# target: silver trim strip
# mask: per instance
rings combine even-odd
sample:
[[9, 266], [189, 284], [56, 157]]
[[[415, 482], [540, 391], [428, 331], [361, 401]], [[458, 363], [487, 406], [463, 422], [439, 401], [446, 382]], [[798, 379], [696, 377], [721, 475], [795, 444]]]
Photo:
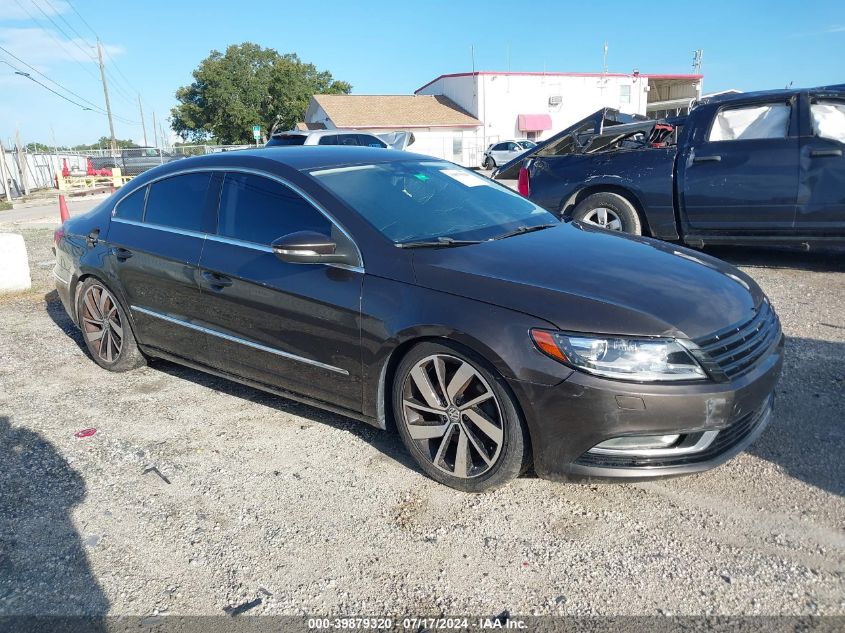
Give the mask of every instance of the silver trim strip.
[[699, 452], [704, 450], [712, 443], [719, 431], [705, 431], [694, 445], [686, 447], [674, 448], [650, 449], [615, 449], [601, 448], [598, 446], [591, 448], [587, 453], [624, 456], [638, 456], [647, 457], [676, 456], [689, 454]]
[[[167, 178], [190, 173], [203, 172], [231, 172], [253, 174], [273, 180], [289, 188], [302, 197], [320, 213], [326, 217], [353, 245], [357, 254], [360, 265], [356, 266], [341, 264], [324, 264], [324, 265], [351, 270], [358, 272], [364, 272], [364, 263], [362, 254], [356, 242], [345, 228], [340, 223], [337, 219], [300, 187], [281, 177], [269, 172], [241, 167], [209, 166], [203, 167], [190, 168], [167, 173], [145, 182], [142, 186], [147, 186]], [[112, 210], [112, 220], [140, 226], [147, 226], [176, 233], [211, 238], [221, 236], [177, 229], [160, 225], [122, 219], [114, 215], [116, 209], [121, 201], [142, 187], [138, 187], [118, 202]], [[248, 245], [246, 243], [238, 241], [240, 245]], [[146, 199], [145, 201], [145, 215], [146, 213]], [[255, 246], [264, 246], [256, 244]]]
[[209, 237], [209, 235], [205, 233], [172, 227], [158, 224], [125, 219], [117, 217], [113, 217], [111, 221], [113, 222], [163, 231], [186, 236], [195, 237], [202, 239]]
[[132, 310], [210, 335], [283, 357], [345, 375], [350, 375], [347, 370], [293, 354], [246, 339], [230, 335], [149, 309], [132, 305]]

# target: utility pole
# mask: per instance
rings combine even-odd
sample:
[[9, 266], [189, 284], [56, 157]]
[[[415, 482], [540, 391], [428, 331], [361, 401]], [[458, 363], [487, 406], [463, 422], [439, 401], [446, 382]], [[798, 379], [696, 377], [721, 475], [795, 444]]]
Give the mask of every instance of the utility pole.
[[145, 123], [143, 110], [140, 93], [138, 96], [138, 102], [140, 111], [141, 121], [143, 133], [144, 146], [147, 146], [147, 139]]
[[154, 110], [152, 115], [153, 119], [153, 123], [154, 143], [156, 148], [159, 148], [158, 135], [156, 124], [156, 114]]
[[116, 154], [117, 151], [117, 146], [112, 116], [103, 59], [101, 42], [97, 38], [97, 47], [99, 66], [103, 88], [111, 138], [111, 151]]

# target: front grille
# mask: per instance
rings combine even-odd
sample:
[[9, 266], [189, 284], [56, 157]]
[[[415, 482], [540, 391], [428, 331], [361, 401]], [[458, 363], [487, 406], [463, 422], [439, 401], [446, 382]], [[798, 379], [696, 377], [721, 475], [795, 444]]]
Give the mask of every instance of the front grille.
[[728, 451], [742, 442], [757, 429], [758, 425], [764, 422], [767, 413], [771, 410], [771, 396], [766, 402], [764, 406], [741, 417], [724, 429], [719, 432], [707, 448], [697, 453], [686, 454], [674, 456], [668, 455], [653, 457], [599, 454], [586, 452], [574, 462], [579, 465], [606, 468], [647, 468], [681, 466], [709, 461]]
[[729, 378], [736, 376], [752, 368], [781, 336], [781, 330], [777, 316], [767, 301], [763, 301], [754, 318], [694, 341], [713, 363]]

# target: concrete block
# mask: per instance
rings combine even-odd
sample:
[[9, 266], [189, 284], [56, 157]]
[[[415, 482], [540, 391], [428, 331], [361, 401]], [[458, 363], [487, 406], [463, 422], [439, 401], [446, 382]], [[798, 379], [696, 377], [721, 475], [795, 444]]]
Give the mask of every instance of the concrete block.
[[27, 253], [24, 240], [22, 235], [13, 233], [0, 233], [0, 294], [25, 291], [31, 289], [31, 279]]

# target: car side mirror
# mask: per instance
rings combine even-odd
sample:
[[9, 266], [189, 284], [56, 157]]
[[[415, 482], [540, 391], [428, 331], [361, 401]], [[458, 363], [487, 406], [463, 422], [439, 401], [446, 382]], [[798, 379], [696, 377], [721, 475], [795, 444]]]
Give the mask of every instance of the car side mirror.
[[314, 231], [298, 231], [281, 237], [271, 243], [271, 247], [278, 258], [284, 262], [293, 263], [340, 263], [351, 264], [349, 255], [338, 251], [337, 243], [330, 237]]

